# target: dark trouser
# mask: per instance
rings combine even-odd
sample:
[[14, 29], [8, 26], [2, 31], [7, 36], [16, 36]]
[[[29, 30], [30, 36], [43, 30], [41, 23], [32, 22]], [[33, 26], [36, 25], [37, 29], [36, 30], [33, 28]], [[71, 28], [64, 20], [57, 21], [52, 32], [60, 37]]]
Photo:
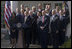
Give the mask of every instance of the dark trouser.
[[52, 34], [50, 33], [48, 33], [48, 45], [52, 45]]
[[47, 48], [48, 40], [48, 32], [46, 31], [40, 30], [39, 37], [40, 35], [40, 43], [42, 48]]
[[35, 44], [36, 42], [36, 36], [37, 34], [35, 28], [32, 33], [32, 43]]
[[37, 37], [38, 45], [40, 45], [40, 31], [38, 27], [37, 29]]
[[37, 31], [37, 26], [35, 22], [32, 27], [32, 44], [35, 44], [37, 40], [37, 34], [38, 36]]
[[59, 33], [53, 32], [52, 33], [52, 38], [53, 48], [58, 48], [59, 44]]
[[65, 40], [65, 32], [61, 30], [59, 34], [59, 38], [60, 42], [59, 45], [62, 46], [60, 45], [64, 44]]
[[31, 43], [31, 30], [27, 29], [27, 31], [25, 28], [24, 33], [24, 35], [26, 44], [26, 48], [28, 48], [30, 43]]
[[16, 29], [16, 43], [18, 39], [19, 30], [17, 29]]

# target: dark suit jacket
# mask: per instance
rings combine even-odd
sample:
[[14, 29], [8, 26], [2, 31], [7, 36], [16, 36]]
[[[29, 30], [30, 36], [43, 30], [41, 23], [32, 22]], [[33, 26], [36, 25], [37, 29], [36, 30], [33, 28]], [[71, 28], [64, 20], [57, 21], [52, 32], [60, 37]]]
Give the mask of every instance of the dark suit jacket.
[[23, 23], [24, 21], [24, 16], [20, 14], [16, 16], [16, 23]]
[[[23, 25], [24, 29], [30, 29], [32, 25], [32, 20], [30, 16], [28, 16], [25, 23], [25, 21], [24, 21]], [[25, 19], [25, 15], [24, 18]]]
[[33, 19], [32, 23], [33, 31], [36, 32], [37, 28], [37, 13], [35, 13], [37, 12], [33, 13]]
[[68, 17], [64, 16], [63, 16], [62, 17], [60, 20], [60, 29], [66, 29], [68, 22], [69, 24]]
[[[54, 19], [52, 20], [52, 19], [50, 19], [50, 28], [51, 28], [51, 32], [56, 32], [57, 30], [59, 30], [59, 22], [60, 22], [59, 17], [58, 15], [55, 15]], [[51, 18], [52, 18], [52, 17]]]
[[35, 12], [34, 14], [33, 12], [33, 17], [36, 22], [37, 18], [37, 12]]
[[64, 15], [65, 17], [66, 24], [70, 23], [70, 16], [69, 16], [66, 14]]
[[49, 29], [50, 17], [45, 15], [44, 22], [43, 24], [42, 21], [42, 15], [37, 21], [37, 25], [39, 29], [41, 25], [42, 26], [44, 27], [44, 31], [50, 32], [49, 31]]
[[37, 29], [41, 29], [40, 28], [41, 16], [37, 18]]

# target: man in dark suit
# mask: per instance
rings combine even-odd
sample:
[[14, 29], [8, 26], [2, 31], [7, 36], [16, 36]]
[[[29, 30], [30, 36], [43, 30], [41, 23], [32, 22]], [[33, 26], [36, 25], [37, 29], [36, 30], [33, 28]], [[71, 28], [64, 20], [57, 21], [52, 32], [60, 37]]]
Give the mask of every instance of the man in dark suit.
[[30, 43], [31, 37], [30, 39], [31, 35], [30, 37], [31, 33], [31, 25], [32, 27], [31, 17], [30, 17], [28, 12], [26, 10], [24, 13], [24, 26], [23, 24], [24, 30], [24, 35], [26, 44], [26, 48], [28, 48]]
[[[34, 41], [33, 37], [34, 39], [33, 28], [31, 24], [31, 33], [30, 37], [31, 35], [30, 39], [31, 38], [30, 42], [33, 43], [34, 42], [33, 39]], [[31, 21], [33, 24], [33, 19], [34, 19], [32, 10], [30, 10], [29, 13], [30, 19], [31, 17]]]
[[41, 12], [38, 11], [37, 14], [37, 18], [38, 16], [37, 21], [37, 36], [36, 34], [37, 38], [38, 44], [40, 44], [40, 40], [39, 36], [40, 26], [39, 28], [38, 24], [41, 18]]
[[33, 17], [32, 26], [33, 29], [31, 30], [33, 31], [32, 34], [33, 38], [32, 36], [33, 39], [32, 40], [33, 44], [35, 44], [37, 40], [37, 23], [36, 25], [37, 21], [37, 14], [35, 6], [32, 7], [33, 16], [31, 17]]
[[[69, 10], [65, 8], [63, 8], [63, 16], [65, 16], [66, 25], [66, 29], [67, 31], [67, 27], [70, 22], [70, 19]], [[65, 40], [69, 39], [68, 38], [68, 36], [65, 36]]]
[[67, 12], [65, 8], [59, 11], [60, 17], [60, 44], [61, 46], [64, 42], [66, 38], [66, 37], [65, 34], [66, 36], [66, 31], [68, 23], [70, 22], [70, 18], [68, 14], [67, 16]]
[[66, 18], [67, 17], [63, 16], [63, 10], [61, 10], [59, 11], [60, 17], [59, 15], [60, 21], [60, 30], [59, 28], [60, 32], [59, 34], [60, 38], [60, 45], [64, 44], [65, 38], [66, 27], [67, 23], [66, 22]]
[[[22, 25], [23, 31], [22, 29], [23, 35], [23, 46], [25, 49], [26, 46], [25, 39], [24, 35], [25, 37], [24, 33], [25, 35], [24, 27], [23, 23]], [[23, 21], [24, 24], [24, 7], [21, 7], [20, 14], [22, 18], [21, 18]], [[23, 6], [22, 4], [21, 6]]]
[[[51, 5], [49, 4], [47, 4], [45, 8], [46, 14], [46, 15], [51, 17], [52, 16], [52, 12]], [[49, 28], [48, 39], [48, 45], [52, 45], [52, 39], [51, 41], [52, 37], [52, 34], [50, 30], [50, 25], [49, 23]]]
[[48, 41], [48, 37], [49, 27], [50, 17], [45, 15], [45, 11], [43, 10], [42, 12], [42, 16], [41, 16], [37, 26], [38, 26], [39, 30], [40, 43], [42, 48], [47, 48]]
[[50, 20], [50, 25], [52, 37], [53, 48], [58, 48], [59, 40], [59, 17], [60, 16], [56, 15], [56, 12], [54, 8], [52, 11], [52, 16]]
[[[20, 11], [19, 8], [16, 8], [16, 23], [18, 23], [19, 18], [18, 17], [22, 16], [20, 15]], [[18, 29], [16, 27], [16, 29], [17, 35], [16, 33], [17, 36], [16, 37], [18, 41]], [[19, 15], [21, 16], [18, 16]]]
[[[52, 37], [52, 36], [50, 28], [50, 24], [49, 23], [49, 28], [48, 39], [48, 45], [51, 45], [52, 43], [52, 39], [51, 41]], [[49, 10], [45, 9], [46, 15], [50, 17], [51, 17], [50, 12], [49, 14]]]

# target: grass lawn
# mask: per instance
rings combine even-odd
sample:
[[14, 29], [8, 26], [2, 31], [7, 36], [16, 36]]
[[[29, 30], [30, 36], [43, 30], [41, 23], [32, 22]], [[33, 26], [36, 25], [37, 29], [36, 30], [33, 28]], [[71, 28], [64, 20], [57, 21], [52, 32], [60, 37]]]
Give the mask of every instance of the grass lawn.
[[71, 38], [63, 44], [60, 48], [71, 48]]

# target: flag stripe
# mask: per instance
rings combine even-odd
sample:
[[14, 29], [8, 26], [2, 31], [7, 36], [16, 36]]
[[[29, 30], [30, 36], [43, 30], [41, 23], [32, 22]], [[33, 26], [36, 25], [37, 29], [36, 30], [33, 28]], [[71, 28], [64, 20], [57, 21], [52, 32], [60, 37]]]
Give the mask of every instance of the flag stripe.
[[8, 10], [6, 9], [5, 13], [6, 11], [10, 17], [10, 14]]
[[10, 5], [8, 8], [11, 14], [11, 10]]
[[8, 22], [5, 16], [5, 22], [7, 26], [8, 28], [9, 26]]
[[10, 11], [6, 6], [5, 4], [5, 8], [7, 9], [5, 9], [9, 14], [10, 17], [11, 13]]
[[9, 16], [7, 12], [8, 11], [5, 11], [5, 16], [6, 14], [9, 20]]
[[6, 16], [4, 17], [8, 24], [8, 21], [6, 20], [8, 20]]
[[5, 7], [4, 16], [5, 22], [8, 28], [9, 27], [9, 23], [8, 20], [9, 22], [9, 18], [11, 15], [11, 7], [10, 9], [11, 5], [10, 7], [10, 1], [6, 1], [5, 3]]
[[10, 11], [8, 7], [7, 9], [8, 11], [11, 16], [11, 9]]
[[8, 21], [10, 19], [8, 17], [5, 13], [5, 17], [7, 18]]

